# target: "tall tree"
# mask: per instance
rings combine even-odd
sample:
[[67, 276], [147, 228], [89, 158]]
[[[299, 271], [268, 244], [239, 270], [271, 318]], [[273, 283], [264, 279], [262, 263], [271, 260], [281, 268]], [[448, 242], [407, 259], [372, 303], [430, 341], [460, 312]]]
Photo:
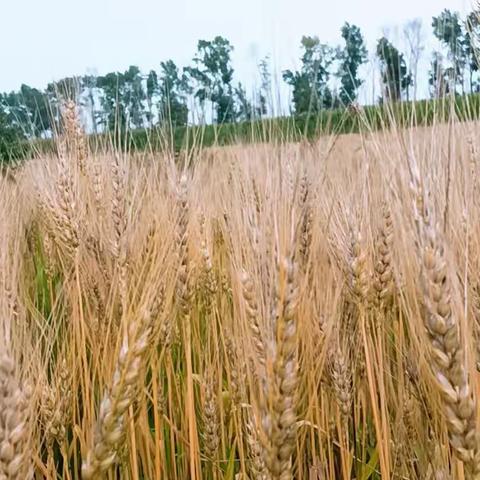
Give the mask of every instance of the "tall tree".
[[23, 149], [21, 144], [26, 140], [22, 131], [19, 126], [14, 124], [9, 114], [8, 108], [5, 102], [5, 95], [0, 94], [0, 163], [8, 162], [12, 160], [18, 159], [21, 155]]
[[358, 90], [363, 82], [358, 75], [360, 66], [367, 61], [367, 50], [364, 39], [358, 26], [345, 23], [340, 31], [345, 43], [344, 47], [340, 50], [338, 55], [340, 62], [339, 69], [337, 74], [340, 79], [341, 84], [339, 94], [340, 101], [347, 106], [356, 99]]
[[146, 92], [147, 110], [146, 114], [148, 126], [152, 128], [154, 119], [153, 108], [154, 104], [156, 103], [155, 100], [159, 92], [159, 85], [158, 78], [157, 74], [155, 70], [151, 70], [147, 76], [146, 83]]
[[142, 76], [140, 70], [137, 66], [130, 66], [128, 70], [122, 75], [120, 86], [121, 87], [120, 94], [121, 95], [126, 109], [128, 121], [128, 126], [131, 128], [141, 128], [144, 126], [145, 114], [145, 107], [144, 102], [146, 97], [144, 89]]
[[43, 92], [35, 88], [22, 84], [18, 92], [12, 92], [4, 96], [4, 102], [13, 125], [19, 128], [29, 137], [39, 137], [43, 135], [48, 135], [52, 130], [52, 118], [47, 95]]
[[406, 23], [403, 30], [408, 49], [408, 68], [412, 76], [413, 92], [413, 100], [417, 100], [418, 80], [418, 66], [423, 52], [425, 48], [424, 45], [424, 41], [422, 29], [422, 20], [417, 18]]
[[96, 106], [96, 99], [98, 95], [97, 76], [93, 74], [87, 74], [82, 79], [82, 89], [85, 96], [85, 107], [89, 113], [90, 119], [90, 123], [94, 134], [96, 134], [98, 130], [98, 118], [101, 113], [97, 111]]
[[461, 21], [458, 13], [445, 9], [439, 16], [433, 17], [432, 22], [433, 32], [436, 38], [440, 40], [447, 48], [450, 61], [451, 61], [454, 75], [454, 82], [456, 86], [459, 85], [464, 92], [464, 77], [467, 60], [467, 54], [466, 47], [467, 43]]
[[272, 85], [271, 80], [271, 74], [269, 64], [269, 57], [265, 56], [260, 62], [258, 66], [260, 75], [260, 86], [258, 94], [258, 102], [261, 116], [267, 115], [268, 113], [273, 111]]
[[467, 17], [465, 24], [465, 52], [467, 59], [469, 74], [469, 84], [470, 92], [478, 91], [479, 87], [478, 80], [474, 83], [474, 77], [480, 70], [480, 11], [472, 11]]
[[112, 131], [116, 129], [121, 130], [126, 129], [126, 109], [123, 94], [122, 96], [124, 79], [122, 74], [115, 72], [111, 72], [103, 76], [98, 77], [97, 81], [97, 85], [101, 91], [100, 101], [103, 112], [102, 122], [105, 129]]
[[443, 57], [441, 53], [435, 50], [432, 55], [431, 66], [430, 64], [429, 80], [430, 94], [432, 98], [441, 98], [448, 94], [450, 90], [450, 81], [449, 77], [450, 75], [448, 69], [445, 69]]
[[161, 62], [161, 71], [159, 81], [159, 85], [160, 101], [158, 106], [160, 119], [161, 124], [167, 122], [175, 126], [187, 125], [188, 121], [188, 115], [187, 96], [190, 92], [187, 75], [181, 73], [179, 69], [171, 59], [165, 62]]
[[236, 94], [238, 108], [237, 113], [237, 119], [244, 121], [249, 121], [262, 114], [262, 104], [256, 105], [248, 98], [246, 90], [243, 85], [239, 83], [235, 90], [235, 96]]
[[322, 109], [331, 107], [333, 103], [333, 98], [332, 93], [328, 85], [329, 77], [329, 68], [333, 60], [333, 51], [329, 46], [320, 43], [318, 37], [314, 37], [304, 36], [301, 41], [301, 45], [303, 50], [303, 54], [301, 59], [302, 65], [300, 71], [295, 71], [287, 70], [283, 72], [283, 79], [293, 88], [293, 101], [295, 114], [316, 113]]
[[412, 83], [412, 78], [408, 71], [403, 54], [386, 38], [382, 37], [377, 43], [376, 53], [380, 62], [381, 72], [381, 76], [383, 87], [383, 95], [386, 100], [393, 101], [398, 101], [402, 99], [402, 95]]
[[233, 68], [231, 64], [231, 54], [234, 48], [227, 39], [217, 35], [212, 41], [200, 40], [197, 47], [197, 52], [193, 60], [194, 66], [186, 69], [191, 78], [197, 83], [195, 91], [195, 96], [203, 106], [206, 101], [211, 101], [214, 112], [214, 118], [218, 123], [234, 121], [236, 116], [232, 83], [233, 75]]

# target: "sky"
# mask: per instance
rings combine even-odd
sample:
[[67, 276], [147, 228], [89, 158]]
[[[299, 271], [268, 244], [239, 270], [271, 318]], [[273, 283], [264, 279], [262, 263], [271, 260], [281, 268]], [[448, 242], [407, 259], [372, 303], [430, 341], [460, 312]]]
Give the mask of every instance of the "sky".
[[427, 44], [430, 40], [431, 17], [446, 8], [464, 13], [471, 9], [471, 0], [185, 0], [0, 0], [1, 23], [0, 32], [0, 91], [16, 90], [23, 83], [43, 89], [48, 82], [67, 76], [89, 73], [104, 74], [111, 71], [124, 71], [132, 64], [138, 65], [142, 71], [159, 68], [159, 62], [170, 58], [183, 67], [191, 62], [198, 39], [210, 39], [217, 35], [226, 36], [235, 47], [233, 61], [237, 79], [249, 84], [255, 78], [257, 62], [268, 53], [271, 57], [272, 67], [277, 72], [298, 66], [300, 53], [299, 45], [302, 35], [317, 35], [324, 43], [337, 43], [340, 39], [340, 28], [345, 21], [358, 25], [364, 34], [370, 51], [374, 50], [375, 41], [386, 30], [391, 41], [399, 40], [402, 25], [414, 18], [422, 18]]

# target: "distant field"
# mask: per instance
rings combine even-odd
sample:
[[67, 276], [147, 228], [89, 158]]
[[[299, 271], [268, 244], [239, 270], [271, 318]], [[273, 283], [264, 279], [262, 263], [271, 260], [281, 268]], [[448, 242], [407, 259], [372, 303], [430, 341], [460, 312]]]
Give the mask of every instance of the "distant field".
[[[90, 146], [94, 151], [115, 144], [116, 148], [122, 149], [126, 147], [131, 151], [161, 151], [167, 148], [172, 149], [176, 152], [203, 147], [223, 146], [241, 143], [280, 142], [298, 142], [305, 141], [314, 142], [322, 135], [335, 135], [384, 130], [392, 128], [408, 127], [412, 125], [421, 126], [443, 123], [451, 119], [458, 121], [470, 121], [480, 118], [480, 95], [474, 94], [463, 96], [458, 96], [455, 100], [446, 98], [439, 100], [424, 100], [413, 103], [405, 102], [380, 106], [367, 106], [356, 112], [346, 109], [326, 110], [320, 115], [296, 117], [283, 117], [233, 124], [211, 125], [131, 131], [127, 134], [111, 133], [107, 135], [89, 136]], [[49, 153], [55, 148], [55, 144], [51, 139], [33, 142], [33, 149], [42, 153]], [[30, 145], [25, 145], [25, 150], [30, 151]]]

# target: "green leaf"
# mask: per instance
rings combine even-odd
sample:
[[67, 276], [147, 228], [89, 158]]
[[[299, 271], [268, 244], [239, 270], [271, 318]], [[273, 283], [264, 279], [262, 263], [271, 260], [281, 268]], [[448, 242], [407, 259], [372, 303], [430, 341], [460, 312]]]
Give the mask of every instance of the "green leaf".
[[368, 480], [377, 470], [378, 462], [379, 458], [378, 449], [376, 446], [370, 453], [370, 458], [367, 464], [362, 468], [361, 475], [359, 479], [360, 480]]
[[235, 476], [235, 454], [236, 450], [237, 449], [233, 448], [230, 451], [230, 453], [228, 462], [224, 477], [225, 480], [234, 480]]

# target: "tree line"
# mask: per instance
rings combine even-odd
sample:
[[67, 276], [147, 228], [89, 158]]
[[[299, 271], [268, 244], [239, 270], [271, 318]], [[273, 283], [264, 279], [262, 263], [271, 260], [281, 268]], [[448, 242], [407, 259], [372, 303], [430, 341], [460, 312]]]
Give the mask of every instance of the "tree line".
[[[111, 72], [104, 75], [89, 75], [65, 78], [49, 84], [43, 91], [24, 84], [16, 91], [0, 94], [0, 157], [8, 154], [7, 148], [13, 138], [34, 138], [49, 137], [60, 128], [60, 111], [63, 99], [74, 97], [81, 107], [89, 131], [94, 133], [110, 131], [114, 128], [137, 129], [167, 125], [184, 126], [190, 123], [230, 123], [247, 121], [271, 115], [268, 107], [272, 102], [272, 80], [268, 56], [258, 64], [260, 82], [253, 93], [248, 93], [244, 85], [235, 82], [232, 61], [233, 45], [224, 37], [218, 36], [211, 40], [200, 40], [190, 66], [180, 67], [172, 60], [160, 62], [159, 69], [144, 73], [136, 66], [130, 66], [125, 72]], [[304, 36], [301, 40], [301, 55], [299, 69], [282, 71], [282, 77], [291, 90], [291, 111], [293, 115], [316, 114], [323, 110], [345, 107], [356, 101], [359, 89], [365, 81], [361, 76], [362, 67], [368, 60], [368, 53], [363, 34], [358, 26], [346, 22], [341, 29], [342, 44], [335, 46], [325, 44], [316, 36]], [[432, 53], [428, 82], [431, 97], [480, 91], [478, 44], [480, 37], [479, 12], [473, 11], [464, 20], [455, 12], [446, 9], [432, 19], [433, 34], [440, 42], [443, 49]], [[379, 66], [381, 89], [378, 102], [409, 100], [416, 97], [418, 61], [423, 50], [420, 21], [410, 23], [404, 31], [408, 51], [403, 52], [385, 36], [377, 40], [374, 54]]]

